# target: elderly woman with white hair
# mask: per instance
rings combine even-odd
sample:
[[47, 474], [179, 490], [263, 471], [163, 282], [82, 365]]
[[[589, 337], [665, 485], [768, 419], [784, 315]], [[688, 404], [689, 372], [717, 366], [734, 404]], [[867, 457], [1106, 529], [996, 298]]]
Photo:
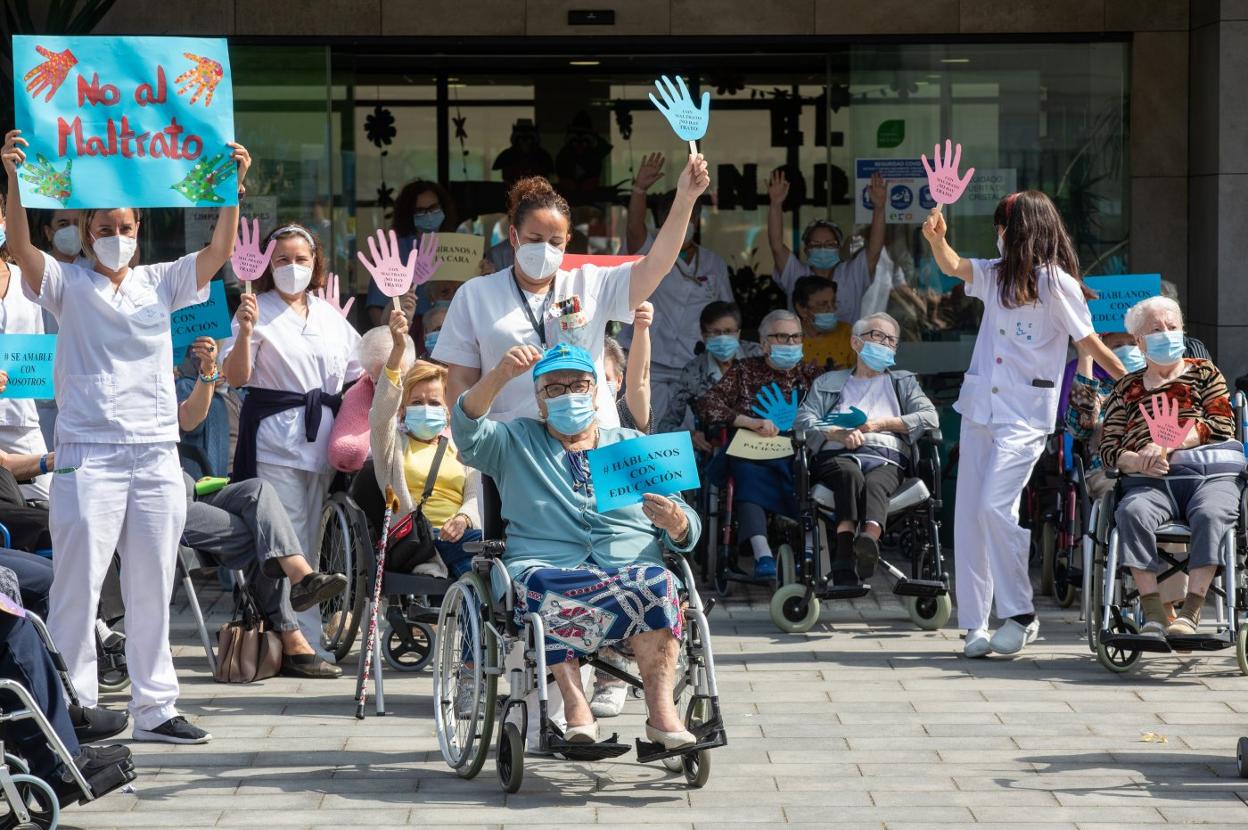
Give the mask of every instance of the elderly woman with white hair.
[[[1104, 465], [1122, 472], [1122, 495], [1115, 513], [1123, 565], [1130, 568], [1146, 619], [1140, 633], [1148, 637], [1195, 635], [1206, 594], [1221, 562], [1221, 542], [1238, 517], [1239, 502], [1238, 476], [1245, 466], [1243, 447], [1234, 437], [1234, 419], [1225, 378], [1211, 361], [1184, 357], [1184, 330], [1180, 306], [1168, 297], [1152, 297], [1138, 303], [1127, 312], [1125, 324], [1145, 358], [1145, 367], [1122, 377], [1106, 400], [1103, 433], [1099, 449]], [[1171, 521], [1183, 521], [1191, 527], [1187, 594], [1180, 614], [1169, 626], [1156, 579], [1161, 568], [1156, 549], [1155, 530]], [[1154, 436], [1149, 421], [1159, 419], [1180, 434], [1191, 425], [1176, 449], [1161, 445]], [[1162, 414], [1157, 395], [1176, 410], [1173, 416]]]
[[[926, 430], [938, 427], [937, 412], [912, 372], [892, 369], [900, 334], [899, 323], [888, 314], [877, 312], [854, 323], [849, 344], [857, 356], [855, 368], [830, 372], [817, 379], [798, 413], [795, 429], [806, 432], [808, 446], [816, 453], [812, 467], [813, 477], [833, 491], [838, 517], [831, 577], [834, 585], [854, 585], [872, 576], [879, 556], [879, 541], [885, 529], [889, 499], [910, 471], [914, 444]], [[856, 408], [867, 420], [857, 426], [835, 427], [823, 425], [831, 416], [850, 413]]]
[[[718, 383], [703, 396], [699, 405], [702, 422], [709, 425], [723, 424], [736, 429], [747, 429], [767, 438], [791, 432], [798, 404], [824, 369], [803, 361], [803, 330], [800, 318], [788, 310], [773, 310], [761, 321], [759, 330], [763, 356], [737, 360]], [[742, 537], [749, 540], [755, 559], [754, 578], [773, 579], [776, 572], [775, 560], [767, 539], [767, 513], [797, 518], [798, 510], [791, 458], [758, 461], [729, 457], [729, 470], [735, 482], [734, 509]], [[780, 406], [769, 405], [778, 398]]]

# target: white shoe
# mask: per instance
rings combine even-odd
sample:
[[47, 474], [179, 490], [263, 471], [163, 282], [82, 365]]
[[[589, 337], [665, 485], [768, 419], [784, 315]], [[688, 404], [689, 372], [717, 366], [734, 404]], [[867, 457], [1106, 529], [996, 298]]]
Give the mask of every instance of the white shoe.
[[1035, 620], [1025, 627], [1013, 620], [1007, 620], [993, 635], [988, 645], [992, 652], [1003, 655], [1013, 655], [1019, 653], [1027, 645], [1035, 641], [1038, 637], [1039, 623]]
[[569, 726], [564, 732], [564, 739], [570, 743], [597, 743], [599, 739], [599, 734], [598, 723], [595, 721], [589, 724], [580, 726]]
[[965, 637], [964, 650], [964, 656], [971, 658], [981, 658], [987, 656], [990, 652], [989, 637], [986, 629], [968, 630]]
[[697, 742], [696, 736], [687, 730], [682, 730], [674, 732], [668, 732], [657, 729], [647, 722], [645, 726], [645, 733], [648, 740], [654, 743], [659, 743], [669, 752], [675, 751], [694, 746]]
[[590, 704], [591, 711], [596, 718], [609, 718], [616, 717], [621, 713], [627, 697], [628, 689], [627, 683], [619, 683], [601, 684], [595, 690]]

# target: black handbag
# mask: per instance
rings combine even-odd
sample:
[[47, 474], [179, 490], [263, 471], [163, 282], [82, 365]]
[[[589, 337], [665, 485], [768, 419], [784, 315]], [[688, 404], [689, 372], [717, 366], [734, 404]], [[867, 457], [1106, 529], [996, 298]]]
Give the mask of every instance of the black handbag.
[[435, 540], [432, 526], [423, 513], [423, 509], [433, 490], [441, 463], [447, 449], [448, 439], [442, 435], [427, 477], [421, 499], [415, 510], [401, 519], [392, 521], [386, 542], [386, 552], [385, 571], [410, 574], [420, 565], [431, 560], [436, 553]]

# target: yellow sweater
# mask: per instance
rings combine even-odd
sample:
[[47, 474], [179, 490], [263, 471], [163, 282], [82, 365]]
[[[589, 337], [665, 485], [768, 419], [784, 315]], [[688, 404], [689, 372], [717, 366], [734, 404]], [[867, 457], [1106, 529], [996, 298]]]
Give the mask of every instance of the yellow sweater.
[[[460, 462], [453, 442], [450, 442], [442, 458], [433, 490], [424, 509], [424, 515], [435, 529], [439, 527], [461, 510], [464, 500], [464, 491], [466, 480], [466, 470]], [[408, 436], [406, 448], [403, 456], [404, 476], [411, 499], [414, 504], [419, 504], [437, 449], [437, 442], [427, 443]]]
[[828, 359], [832, 360], [835, 369], [853, 368], [856, 363], [856, 356], [850, 344], [852, 325], [841, 321], [833, 330], [804, 340], [804, 361], [825, 369]]

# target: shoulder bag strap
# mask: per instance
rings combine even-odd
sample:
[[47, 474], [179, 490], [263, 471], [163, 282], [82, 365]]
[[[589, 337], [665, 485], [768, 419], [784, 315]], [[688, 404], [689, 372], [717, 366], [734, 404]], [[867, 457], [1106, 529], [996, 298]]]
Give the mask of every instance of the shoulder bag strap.
[[430, 497], [434, 488], [440, 465], [447, 449], [448, 441], [447, 436], [440, 436], [436, 453], [427, 476], [421, 499], [417, 509], [421, 510]]

